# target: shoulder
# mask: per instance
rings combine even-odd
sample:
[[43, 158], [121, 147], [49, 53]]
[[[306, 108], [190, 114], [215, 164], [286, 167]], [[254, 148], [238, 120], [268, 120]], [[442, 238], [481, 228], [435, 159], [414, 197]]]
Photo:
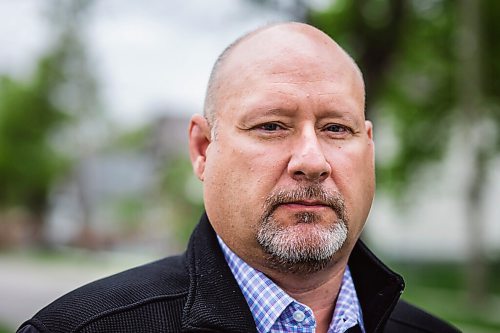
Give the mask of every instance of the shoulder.
[[445, 322], [418, 308], [402, 300], [399, 300], [387, 323], [384, 332], [389, 333], [403, 332], [412, 333], [424, 332], [429, 333], [437, 332], [442, 333], [456, 333], [460, 332], [458, 329]]
[[[70, 332], [77, 331], [97, 321], [109, 321], [111, 317], [122, 317], [120, 321], [135, 321], [137, 316], [144, 316], [145, 308], [151, 308], [147, 313], [158, 315], [160, 306], [166, 311], [181, 312], [187, 295], [189, 281], [184, 256], [174, 256], [128, 270], [88, 284], [73, 291], [56, 300], [40, 311], [30, 320], [24, 324], [34, 326], [41, 332]], [[130, 322], [126, 325], [134, 325]], [[146, 318], [150, 320], [155, 318]]]

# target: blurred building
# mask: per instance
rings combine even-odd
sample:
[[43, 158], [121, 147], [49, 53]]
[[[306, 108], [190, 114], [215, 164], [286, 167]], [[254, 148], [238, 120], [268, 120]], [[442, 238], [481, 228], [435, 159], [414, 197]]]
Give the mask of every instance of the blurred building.
[[[47, 237], [55, 244], [64, 244], [83, 245], [87, 247], [114, 249], [128, 247], [160, 247], [165, 250], [165, 241], [168, 237], [168, 230], [162, 222], [169, 213], [164, 211], [166, 206], [159, 195], [162, 173], [169, 160], [182, 154], [187, 156], [187, 129], [189, 118], [181, 116], [173, 116], [165, 114], [147, 126], [148, 130], [142, 146], [129, 149], [123, 148], [105, 149], [86, 156], [76, 164], [72, 173], [53, 191], [51, 208], [47, 225]], [[160, 244], [154, 245], [151, 238], [157, 239]], [[158, 227], [162, 231], [158, 236]]]
[[[470, 250], [469, 238], [466, 217], [466, 182], [468, 178], [467, 171], [467, 157], [459, 144], [460, 140], [454, 138], [446, 158], [441, 162], [427, 168], [418, 178], [418, 183], [413, 185], [407, 198], [399, 203], [391, 197], [383, 193], [378, 192], [366, 228], [366, 238], [389, 257], [405, 260], [428, 260], [432, 261], [447, 260], [463, 261]], [[490, 167], [490, 175], [487, 188], [484, 195], [484, 205], [482, 209], [482, 220], [473, 222], [480, 231], [482, 250], [491, 259], [500, 259], [500, 158], [496, 158]]]

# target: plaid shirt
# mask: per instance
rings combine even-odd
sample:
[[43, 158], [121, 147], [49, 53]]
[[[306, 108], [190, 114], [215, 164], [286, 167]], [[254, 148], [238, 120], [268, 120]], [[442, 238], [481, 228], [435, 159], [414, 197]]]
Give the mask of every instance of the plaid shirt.
[[[309, 333], [315, 332], [316, 324], [312, 310], [308, 307], [298, 302], [291, 297], [264, 274], [256, 270], [247, 264], [233, 252], [227, 246], [218, 235], [217, 237], [227, 262], [248, 304], [255, 321], [258, 333], [298, 332]], [[362, 319], [361, 309], [350, 272], [348, 267], [346, 267], [333, 316], [329, 328], [328, 333], [341, 333], [359, 323], [361, 330], [365, 332]]]

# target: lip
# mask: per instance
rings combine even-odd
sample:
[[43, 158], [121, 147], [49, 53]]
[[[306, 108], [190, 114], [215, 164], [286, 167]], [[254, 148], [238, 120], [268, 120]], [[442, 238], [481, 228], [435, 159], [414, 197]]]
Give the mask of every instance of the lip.
[[280, 205], [288, 209], [295, 210], [316, 210], [321, 209], [330, 208], [329, 206], [324, 203], [320, 201], [306, 200], [302, 201], [290, 202]]

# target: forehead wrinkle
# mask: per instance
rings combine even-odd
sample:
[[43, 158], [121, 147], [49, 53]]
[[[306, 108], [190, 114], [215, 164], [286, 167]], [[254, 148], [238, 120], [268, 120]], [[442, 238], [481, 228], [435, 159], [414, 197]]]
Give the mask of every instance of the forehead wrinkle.
[[289, 112], [294, 113], [299, 110], [299, 106], [288, 98], [289, 96], [288, 94], [279, 92], [287, 97], [287, 99], [284, 104], [283, 101], [270, 100], [263, 97], [259, 97], [249, 101], [246, 105], [245, 109], [255, 111], [251, 113], [259, 112], [266, 115], [282, 115]]
[[297, 105], [296, 107], [292, 108], [282, 108], [284, 107], [278, 108], [264, 108], [266, 107], [258, 108], [254, 109], [255, 112], [249, 113], [248, 116], [249, 117], [274, 116], [280, 116], [291, 117], [295, 115], [298, 109]]

